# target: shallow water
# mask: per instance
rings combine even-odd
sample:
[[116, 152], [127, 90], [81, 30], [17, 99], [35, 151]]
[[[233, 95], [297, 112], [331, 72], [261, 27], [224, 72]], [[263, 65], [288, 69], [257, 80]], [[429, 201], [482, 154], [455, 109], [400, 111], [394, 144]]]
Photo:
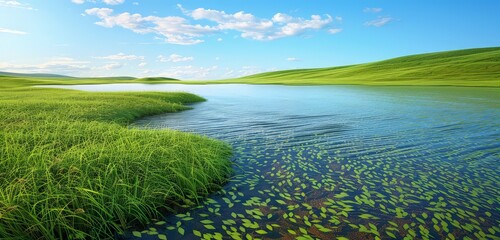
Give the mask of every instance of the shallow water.
[[[413, 239], [460, 239], [467, 237], [474, 239], [494, 239], [500, 237], [500, 103], [500, 89], [437, 87], [290, 86], [226, 85], [179, 85], [114, 84], [102, 85], [67, 86], [67, 88], [95, 91], [127, 91], [131, 90], [188, 91], [205, 97], [209, 101], [193, 105], [193, 110], [144, 118], [133, 124], [139, 127], [170, 128], [203, 134], [229, 142], [234, 148], [235, 175], [222, 191], [212, 195], [200, 206], [181, 214], [170, 216], [147, 229], [136, 229], [135, 234], [150, 239], [167, 238], [171, 239], [203, 237], [208, 238], [271, 238], [334, 239], [339, 236], [354, 239]], [[132, 232], [126, 237], [133, 238]]]

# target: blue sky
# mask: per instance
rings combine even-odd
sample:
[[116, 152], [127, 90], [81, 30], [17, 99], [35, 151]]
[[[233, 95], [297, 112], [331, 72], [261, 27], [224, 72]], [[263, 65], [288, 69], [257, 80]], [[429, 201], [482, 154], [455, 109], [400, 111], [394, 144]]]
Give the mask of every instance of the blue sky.
[[266, 71], [286, 69], [336, 66], [368, 62], [412, 54], [468, 48], [500, 46], [500, 1], [496, 0], [409, 0], [405, 1], [383, 0], [303, 0], [283, 1], [256, 0], [252, 1], [230, 0], [206, 1], [200, 0], [178, 1], [142, 0], [0, 0], [0, 71], [53, 73], [84, 77], [107, 76], [160, 76], [187, 79], [215, 79], [236, 77]]

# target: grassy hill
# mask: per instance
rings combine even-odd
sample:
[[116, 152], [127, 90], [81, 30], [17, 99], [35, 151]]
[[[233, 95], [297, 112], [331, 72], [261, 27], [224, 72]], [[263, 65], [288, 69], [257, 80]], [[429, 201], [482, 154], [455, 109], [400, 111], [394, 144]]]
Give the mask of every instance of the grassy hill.
[[500, 47], [493, 47], [420, 54], [395, 58], [387, 60], [369, 63], [345, 66], [309, 69], [298, 69], [263, 73], [234, 79], [203, 81], [182, 81], [173, 78], [157, 77], [136, 78], [130, 77], [84, 78], [69, 77], [60, 75], [42, 74], [21, 74], [0, 72], [0, 89], [7, 86], [9, 87], [31, 85], [53, 85], [128, 83], [152, 83], [213, 84], [235, 83], [256, 84], [314, 85], [332, 85], [336, 84], [355, 85], [405, 85], [436, 86], [463, 86], [500, 87]]
[[223, 83], [281, 84], [298, 85], [355, 84], [370, 85], [406, 85], [481, 86], [500, 87], [500, 47], [488, 48], [470, 49], [423, 54], [401, 57], [377, 62], [347, 66], [311, 69], [303, 69], [280, 71], [257, 74], [236, 79], [221, 80], [216, 82]]
[[40, 73], [20, 73], [4, 72], [0, 71], [0, 76], [20, 77], [41, 78], [74, 78], [69, 76], [56, 74]]
[[38, 85], [67, 85], [90, 84], [101, 84], [124, 83], [152, 83], [150, 84], [159, 83], [180, 83], [180, 80], [175, 79], [171, 78], [157, 77], [144, 78], [122, 77], [113, 77], [91, 78], [58, 77], [41, 77], [25, 76], [3, 75], [0, 71], [0, 89], [5, 88], [24, 87]]
[[145, 77], [147, 78], [143, 78], [137, 79], [137, 81], [147, 83], [161, 82], [168, 81], [181, 81], [179, 80], [174, 78], [158, 77]]

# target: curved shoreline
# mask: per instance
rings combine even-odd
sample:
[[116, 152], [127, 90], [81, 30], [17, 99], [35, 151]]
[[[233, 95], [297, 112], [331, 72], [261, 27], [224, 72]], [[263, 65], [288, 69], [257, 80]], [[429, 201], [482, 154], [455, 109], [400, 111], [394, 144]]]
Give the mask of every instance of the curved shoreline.
[[193, 134], [170, 130], [149, 130], [128, 128], [127, 124], [140, 117], [168, 112], [175, 112], [189, 109], [183, 104], [204, 101], [201, 97], [186, 93], [135, 92], [119, 93], [95, 93], [59, 89], [31, 88], [31, 84], [15, 78], [3, 79], [0, 100], [0, 138], [4, 143], [0, 148], [0, 238], [110, 238], [132, 225], [149, 223], [153, 219], [158, 219], [164, 210], [172, 209], [177, 205], [194, 204], [202, 197], [213, 191], [215, 187], [224, 182], [231, 173], [231, 147], [222, 142]]

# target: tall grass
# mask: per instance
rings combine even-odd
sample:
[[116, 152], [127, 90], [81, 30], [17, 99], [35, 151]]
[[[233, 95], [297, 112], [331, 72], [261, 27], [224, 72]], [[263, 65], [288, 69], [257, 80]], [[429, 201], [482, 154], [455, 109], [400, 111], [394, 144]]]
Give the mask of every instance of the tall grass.
[[111, 238], [132, 225], [147, 223], [179, 205], [191, 204], [218, 187], [226, 180], [231, 171], [229, 158], [231, 153], [230, 147], [224, 143], [201, 136], [170, 130], [146, 130], [127, 128], [126, 124], [141, 116], [185, 110], [184, 104], [204, 100], [199, 97], [185, 93], [156, 93], [152, 92], [130, 93], [94, 93], [65, 90], [29, 88], [24, 84], [13, 78], [8, 81], [12, 87], [3, 87], [0, 91], [0, 239], [58, 239]]

